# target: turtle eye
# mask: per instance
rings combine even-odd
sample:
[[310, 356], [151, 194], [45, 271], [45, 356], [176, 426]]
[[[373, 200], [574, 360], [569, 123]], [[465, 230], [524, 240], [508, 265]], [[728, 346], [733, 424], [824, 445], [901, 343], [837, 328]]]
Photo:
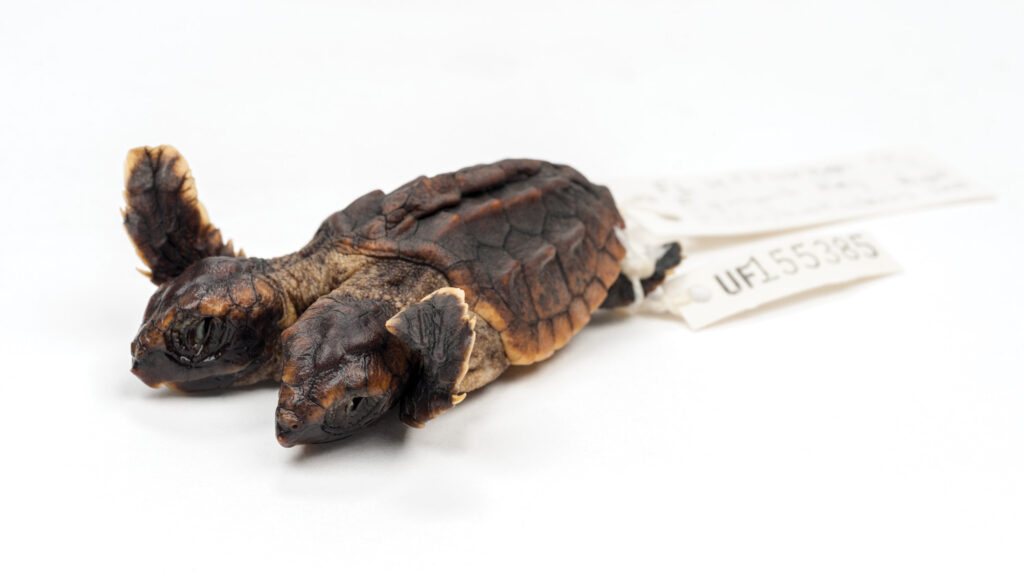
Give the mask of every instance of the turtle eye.
[[173, 352], [180, 362], [188, 364], [197, 363], [214, 357], [220, 350], [225, 342], [225, 323], [218, 317], [204, 317], [197, 320], [181, 331], [173, 334], [172, 341]]
[[212, 324], [215, 318], [209, 317], [205, 317], [191, 327], [189, 331], [188, 340], [190, 346], [198, 350], [202, 350], [211, 330]]

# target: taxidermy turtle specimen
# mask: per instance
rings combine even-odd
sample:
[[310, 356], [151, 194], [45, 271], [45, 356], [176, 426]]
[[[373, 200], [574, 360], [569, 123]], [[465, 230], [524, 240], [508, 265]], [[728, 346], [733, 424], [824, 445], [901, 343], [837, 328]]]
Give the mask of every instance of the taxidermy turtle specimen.
[[283, 446], [341, 439], [374, 422], [395, 405], [403, 422], [418, 427], [499, 376], [510, 365], [531, 364], [549, 357], [587, 324], [594, 310], [631, 304], [635, 288], [652, 291], [681, 257], [679, 244], [667, 245], [651, 276], [638, 283], [619, 273], [625, 251], [616, 232], [624, 223], [607, 188], [593, 184], [570, 167], [534, 160], [507, 160], [411, 181], [389, 194], [374, 190], [326, 219], [307, 245], [295, 253], [272, 259], [251, 258], [224, 241], [197, 198], [194, 181], [184, 158], [171, 146], [132, 149], [125, 165], [125, 227], [157, 288], [132, 346], [133, 372], [148, 385], [183, 391], [207, 391], [271, 380], [280, 383], [276, 436]]

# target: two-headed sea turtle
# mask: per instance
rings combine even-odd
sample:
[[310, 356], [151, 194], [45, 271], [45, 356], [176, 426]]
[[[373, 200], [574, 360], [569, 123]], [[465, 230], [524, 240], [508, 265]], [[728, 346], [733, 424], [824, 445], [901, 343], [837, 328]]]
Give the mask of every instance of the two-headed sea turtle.
[[[624, 224], [607, 188], [593, 184], [570, 167], [534, 160], [507, 160], [411, 181], [389, 194], [374, 190], [328, 218], [300, 251], [273, 259], [249, 258], [224, 242], [197, 198], [193, 177], [183, 157], [172, 147], [132, 149], [126, 163], [124, 224], [157, 287], [132, 346], [133, 372], [148, 385], [184, 391], [213, 390], [271, 380], [281, 383], [276, 419], [278, 440], [283, 446], [339, 440], [372, 423], [397, 404], [402, 422], [418, 427], [499, 376], [510, 365], [524, 365], [546, 359], [586, 325], [595, 309], [628, 305], [634, 301], [633, 283], [619, 272], [625, 251], [616, 233]], [[680, 260], [680, 247], [674, 243], [658, 261], [654, 274], [641, 282], [644, 292], [653, 290]]]

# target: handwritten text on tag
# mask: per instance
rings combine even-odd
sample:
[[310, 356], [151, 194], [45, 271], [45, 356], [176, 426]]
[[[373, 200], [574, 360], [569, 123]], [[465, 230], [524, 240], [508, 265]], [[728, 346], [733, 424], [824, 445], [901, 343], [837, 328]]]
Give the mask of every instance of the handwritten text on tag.
[[608, 181], [619, 200], [625, 214], [659, 235], [672, 238], [747, 235], [785, 230], [945, 203], [990, 197], [986, 192], [938, 164], [909, 154], [877, 153], [860, 157], [787, 169], [735, 172], [717, 176]]

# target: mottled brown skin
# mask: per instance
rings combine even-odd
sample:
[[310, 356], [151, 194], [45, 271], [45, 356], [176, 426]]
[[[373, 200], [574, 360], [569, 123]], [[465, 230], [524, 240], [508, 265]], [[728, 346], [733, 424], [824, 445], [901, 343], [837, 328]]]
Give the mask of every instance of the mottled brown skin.
[[[587, 323], [594, 309], [632, 303], [632, 284], [618, 272], [624, 250], [613, 230], [623, 226], [608, 189], [591, 183], [573, 169], [534, 160], [510, 160], [412, 181], [390, 194], [373, 191], [327, 219], [309, 244], [298, 252], [274, 259], [246, 258], [223, 241], [198, 201], [188, 165], [172, 147], [133, 149], [126, 164], [126, 228], [159, 289], [150, 302], [132, 349], [134, 371], [146, 384], [186, 391], [204, 391], [271, 380], [281, 382], [276, 431], [282, 445], [331, 441], [345, 437], [374, 422], [396, 404], [402, 421], [417, 427], [461, 401], [466, 393], [489, 383], [511, 364], [529, 364], [549, 357]], [[678, 246], [659, 261], [655, 275], [641, 283], [648, 293], [679, 260]]]
[[[133, 372], [151, 387], [167, 387], [179, 391], [208, 391], [279, 380], [283, 362], [280, 335], [310, 304], [342, 283], [370, 259], [332, 250], [321, 233], [299, 252], [273, 259], [247, 258], [242, 254], [234, 256], [231, 243], [222, 244], [220, 232], [209, 222], [205, 209], [197, 199], [192, 175], [183, 157], [170, 146], [132, 149], [126, 161], [124, 225], [140, 256], [151, 272], [142, 272], [160, 287], [149, 301], [140, 330], [132, 344]], [[206, 337], [218, 336], [200, 345], [196, 337], [201, 330]]]
[[345, 437], [372, 423], [397, 402], [415, 378], [421, 362], [419, 356], [387, 329], [387, 323], [404, 309], [432, 293], [448, 286], [445, 279], [432, 268], [398, 260], [369, 262], [339, 287], [309, 307], [298, 322], [283, 333], [283, 349], [287, 361], [281, 378], [282, 382], [277, 413], [277, 432], [279, 441], [285, 445], [331, 441]]
[[154, 387], [166, 386], [179, 391], [206, 391], [274, 379], [281, 364], [279, 325], [284, 315], [284, 307], [279, 288], [269, 281], [265, 263], [259, 260], [219, 257], [201, 259], [173, 281], [163, 284], [152, 297], [146, 311], [147, 318], [132, 345], [133, 371], [146, 383]]

